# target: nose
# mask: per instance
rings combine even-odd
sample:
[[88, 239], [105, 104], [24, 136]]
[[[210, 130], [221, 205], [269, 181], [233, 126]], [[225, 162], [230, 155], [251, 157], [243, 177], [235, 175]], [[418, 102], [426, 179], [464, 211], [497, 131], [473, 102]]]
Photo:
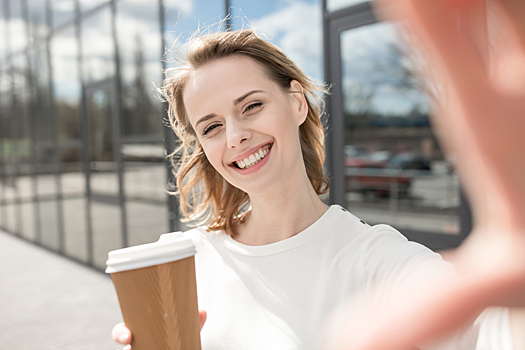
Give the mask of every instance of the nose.
[[240, 145], [251, 138], [251, 132], [244, 127], [242, 122], [239, 121], [232, 118], [226, 126], [226, 130], [227, 146], [230, 149], [238, 148]]

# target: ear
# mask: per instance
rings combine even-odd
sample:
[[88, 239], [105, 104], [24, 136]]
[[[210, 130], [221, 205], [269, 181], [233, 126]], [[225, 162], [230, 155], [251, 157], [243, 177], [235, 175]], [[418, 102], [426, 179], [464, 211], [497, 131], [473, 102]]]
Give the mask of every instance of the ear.
[[301, 84], [296, 80], [292, 80], [290, 83], [290, 88], [289, 90], [290, 96], [293, 102], [293, 106], [294, 114], [297, 118], [298, 126], [303, 124], [305, 122], [308, 112], [308, 107], [305, 95], [304, 94], [304, 90]]

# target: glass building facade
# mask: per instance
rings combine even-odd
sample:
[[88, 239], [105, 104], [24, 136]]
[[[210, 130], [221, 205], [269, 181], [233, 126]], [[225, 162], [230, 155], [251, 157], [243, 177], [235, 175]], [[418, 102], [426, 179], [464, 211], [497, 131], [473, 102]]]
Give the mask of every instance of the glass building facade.
[[[161, 233], [186, 228], [180, 223], [176, 199], [166, 193], [174, 184], [164, 155], [174, 146], [175, 135], [165, 124], [166, 106], [157, 96], [155, 88], [161, 84], [163, 71], [171, 65], [181, 44], [197, 29], [210, 26], [219, 30], [253, 27], [282, 49], [312, 77], [332, 84], [332, 94], [327, 97], [327, 171], [332, 181], [329, 202], [341, 204], [369, 223], [385, 223], [393, 225], [408, 236], [434, 248], [456, 246], [468, 230], [468, 215], [461, 215], [462, 200], [457, 179], [438, 146], [429, 121], [429, 100], [415, 77], [413, 64], [394, 24], [379, 23], [374, 17], [368, 2], [351, 0], [273, 0], [269, 1], [223, 0], [0, 0], [0, 228], [13, 234], [98, 269], [103, 269], [109, 250], [156, 240]], [[232, 18], [222, 22], [228, 11]]]

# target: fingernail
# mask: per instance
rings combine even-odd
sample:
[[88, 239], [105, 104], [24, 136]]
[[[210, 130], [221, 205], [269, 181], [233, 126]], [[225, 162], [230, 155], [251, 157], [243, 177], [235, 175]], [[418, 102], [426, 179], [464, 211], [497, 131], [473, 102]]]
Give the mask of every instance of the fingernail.
[[126, 343], [128, 341], [130, 333], [126, 332], [122, 333], [118, 336], [118, 341], [122, 343]]

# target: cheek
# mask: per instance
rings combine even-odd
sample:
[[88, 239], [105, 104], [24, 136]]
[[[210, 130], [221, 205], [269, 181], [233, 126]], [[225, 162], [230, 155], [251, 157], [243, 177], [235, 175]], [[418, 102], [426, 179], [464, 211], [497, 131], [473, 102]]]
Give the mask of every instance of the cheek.
[[224, 177], [223, 153], [220, 145], [216, 145], [212, 142], [208, 142], [205, 144], [203, 144], [203, 149], [206, 156], [211, 165]]

